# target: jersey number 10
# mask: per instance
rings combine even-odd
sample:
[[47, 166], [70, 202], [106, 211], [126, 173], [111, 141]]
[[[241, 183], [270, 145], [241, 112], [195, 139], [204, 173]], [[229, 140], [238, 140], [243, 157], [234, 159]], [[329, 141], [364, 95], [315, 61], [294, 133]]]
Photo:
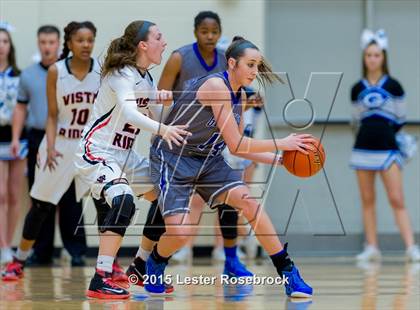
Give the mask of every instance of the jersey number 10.
[[80, 109], [82, 110], [75, 109], [71, 109], [72, 115], [73, 113], [71, 124], [69, 125], [73, 125], [76, 123], [79, 125], [84, 125], [87, 123], [89, 115], [89, 109]]

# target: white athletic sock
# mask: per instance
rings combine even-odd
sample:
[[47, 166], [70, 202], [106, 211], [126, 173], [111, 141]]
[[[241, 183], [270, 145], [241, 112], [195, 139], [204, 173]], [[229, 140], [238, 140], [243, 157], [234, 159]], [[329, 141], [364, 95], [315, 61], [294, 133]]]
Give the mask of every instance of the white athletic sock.
[[96, 268], [103, 271], [111, 273], [112, 271], [112, 266], [115, 258], [111, 256], [103, 255], [99, 255], [97, 259], [97, 263]]
[[151, 253], [151, 251], [144, 250], [143, 248], [139, 247], [138, 251], [137, 252], [136, 257], [140, 257], [143, 261], [147, 261], [147, 260]]
[[29, 257], [31, 250], [24, 251], [19, 248], [18, 248], [16, 252], [16, 258], [21, 261], [27, 261], [25, 260]]

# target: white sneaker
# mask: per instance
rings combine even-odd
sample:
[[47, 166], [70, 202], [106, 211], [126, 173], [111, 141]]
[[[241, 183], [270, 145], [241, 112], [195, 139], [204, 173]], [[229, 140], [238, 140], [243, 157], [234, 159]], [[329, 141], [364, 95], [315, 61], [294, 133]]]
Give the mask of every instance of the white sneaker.
[[0, 262], [2, 265], [13, 261], [14, 252], [13, 251], [11, 248], [2, 248], [1, 251]]
[[380, 250], [376, 247], [371, 245], [365, 245], [363, 252], [362, 252], [356, 256], [356, 259], [360, 261], [369, 261], [380, 260], [381, 258], [381, 254]]
[[192, 249], [189, 247], [187, 246], [182, 248], [174, 254], [171, 258], [171, 260], [180, 263], [184, 263], [192, 260]]
[[225, 255], [223, 247], [214, 247], [212, 253], [212, 259], [216, 261], [224, 262], [225, 260]]
[[406, 251], [406, 258], [411, 262], [419, 262], [420, 260], [420, 250], [418, 245], [411, 245]]

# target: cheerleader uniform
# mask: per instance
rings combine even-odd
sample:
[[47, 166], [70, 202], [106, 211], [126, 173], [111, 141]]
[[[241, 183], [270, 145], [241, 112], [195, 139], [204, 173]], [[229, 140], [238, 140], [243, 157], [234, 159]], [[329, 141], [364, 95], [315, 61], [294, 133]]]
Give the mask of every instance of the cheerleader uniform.
[[385, 74], [376, 85], [372, 85], [365, 79], [361, 80], [353, 86], [351, 93], [352, 104], [354, 109], [353, 114], [353, 118], [359, 123], [359, 127], [354, 146], [351, 154], [350, 165], [354, 170], [387, 170], [395, 162], [401, 168], [404, 161], [397, 144], [395, 136], [398, 131], [404, 125], [406, 112], [404, 100], [404, 90], [398, 81]]
[[13, 69], [12, 67], [8, 67], [4, 72], [0, 72], [0, 160], [9, 160], [22, 159], [26, 157], [28, 152], [28, 144], [25, 130], [23, 130], [20, 139], [20, 148], [16, 159], [11, 154], [10, 146], [12, 138], [12, 128], [11, 126], [13, 111], [17, 101], [19, 81], [19, 77]]

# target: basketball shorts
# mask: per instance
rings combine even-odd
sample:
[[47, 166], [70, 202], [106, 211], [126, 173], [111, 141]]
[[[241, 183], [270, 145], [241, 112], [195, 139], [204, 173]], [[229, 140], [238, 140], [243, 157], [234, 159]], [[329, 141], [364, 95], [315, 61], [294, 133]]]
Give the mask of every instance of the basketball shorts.
[[74, 165], [74, 150], [79, 146], [79, 139], [69, 139], [58, 136], [56, 138], [55, 149], [62, 154], [62, 157], [56, 157], [57, 164], [54, 170], [51, 170], [47, 167], [45, 167], [47, 159], [47, 144], [46, 137], [45, 135], [39, 147], [35, 169], [35, 176], [34, 183], [31, 189], [30, 196], [36, 199], [57, 205], [65, 192], [67, 191], [73, 180], [75, 181], [76, 195], [76, 200], [80, 201], [84, 193], [88, 191], [88, 184], [85, 183], [80, 179], [76, 177], [76, 168]]
[[213, 208], [224, 202], [215, 200], [219, 195], [233, 188], [243, 185], [245, 185], [242, 180], [242, 171], [233, 169], [229, 166], [221, 155], [209, 158], [198, 156], [181, 156], [163, 149], [152, 146], [150, 150], [150, 160], [152, 181], [156, 184], [159, 189], [159, 204], [163, 217], [178, 213], [188, 213], [190, 196], [194, 193], [199, 194], [208, 205]]
[[79, 176], [85, 183], [89, 184], [90, 192], [93, 198], [98, 199], [102, 198], [104, 186], [110, 182], [121, 179], [126, 179], [136, 196], [140, 196], [154, 189], [150, 176], [150, 171], [149, 162], [147, 158], [138, 154], [133, 150], [118, 150], [109, 148], [104, 149], [91, 145], [88, 152], [84, 152], [84, 143], [81, 141], [81, 146], [76, 154], [75, 163]]

